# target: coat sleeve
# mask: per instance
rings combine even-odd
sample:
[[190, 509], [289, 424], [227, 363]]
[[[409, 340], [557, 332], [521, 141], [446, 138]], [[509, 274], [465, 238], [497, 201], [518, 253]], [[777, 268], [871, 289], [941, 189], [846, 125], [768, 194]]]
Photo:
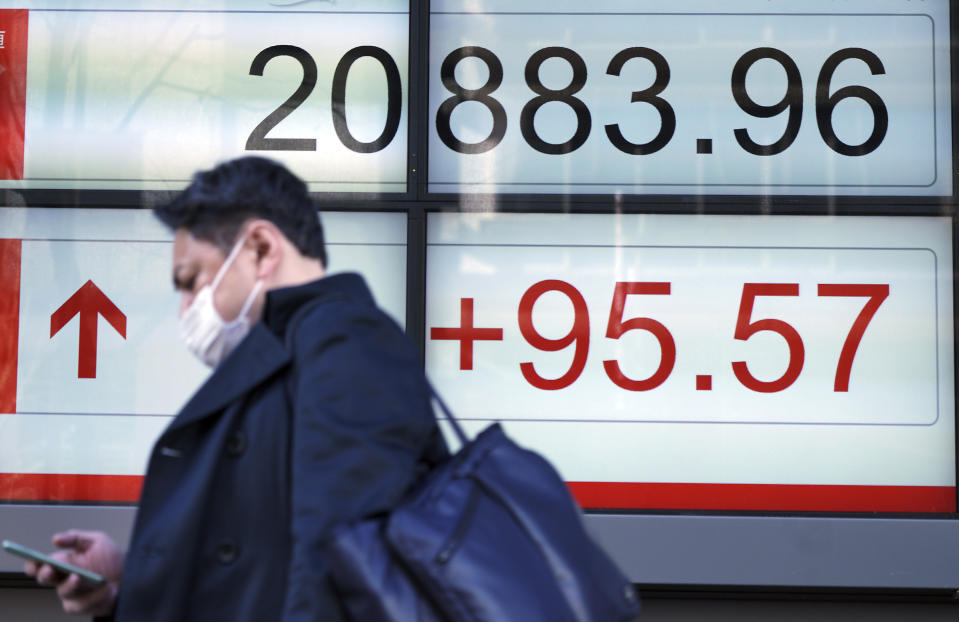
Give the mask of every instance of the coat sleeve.
[[290, 622], [344, 619], [329, 581], [323, 543], [334, 525], [388, 509], [407, 490], [417, 473], [418, 463], [429, 445], [436, 443], [438, 434], [420, 361], [408, 339], [391, 320], [375, 309], [361, 309], [349, 302], [333, 302], [310, 312], [298, 325], [293, 336], [294, 366], [291, 377], [292, 423], [290, 472], [291, 551], [284, 620]]

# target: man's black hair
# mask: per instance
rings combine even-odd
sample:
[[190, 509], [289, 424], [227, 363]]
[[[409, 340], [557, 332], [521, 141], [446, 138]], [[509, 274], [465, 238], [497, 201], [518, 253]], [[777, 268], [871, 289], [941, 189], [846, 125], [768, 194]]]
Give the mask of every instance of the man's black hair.
[[243, 223], [252, 218], [260, 218], [272, 222], [303, 255], [319, 259], [325, 267], [327, 260], [323, 232], [317, 208], [309, 197], [305, 183], [280, 164], [262, 157], [246, 156], [222, 163], [210, 170], [196, 173], [190, 185], [170, 203], [154, 208], [154, 215], [172, 230], [183, 228], [190, 232], [194, 237], [214, 244], [225, 253], [229, 252], [236, 241]]

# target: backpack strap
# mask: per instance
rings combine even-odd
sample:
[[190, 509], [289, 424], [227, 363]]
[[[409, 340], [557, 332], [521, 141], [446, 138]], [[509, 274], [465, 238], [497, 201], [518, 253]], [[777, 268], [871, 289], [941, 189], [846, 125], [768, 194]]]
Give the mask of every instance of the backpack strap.
[[465, 446], [470, 441], [458, 421], [454, 416], [444, 401], [439, 395], [427, 377], [426, 381], [430, 391], [432, 400], [438, 404], [443, 415], [451, 425], [460, 443]]

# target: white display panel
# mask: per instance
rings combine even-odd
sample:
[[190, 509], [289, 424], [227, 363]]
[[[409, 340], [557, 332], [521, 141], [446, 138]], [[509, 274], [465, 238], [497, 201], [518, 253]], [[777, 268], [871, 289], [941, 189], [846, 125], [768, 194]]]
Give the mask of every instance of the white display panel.
[[[5, 38], [8, 56], [21, 47], [27, 66], [17, 57], [0, 76], [0, 109], [24, 116], [18, 163], [12, 144], [0, 160], [0, 188], [177, 189], [184, 187], [194, 172], [231, 157], [253, 153], [280, 160], [307, 182], [312, 191], [353, 192], [405, 192], [407, 179], [408, 3], [347, 1], [333, 4], [186, 2], [89, 3], [61, 2], [23, 2], [0, 7], [0, 24], [28, 22], [27, 36]], [[26, 84], [22, 103], [12, 84], [18, 80]]]
[[[3, 257], [0, 285], [5, 300], [19, 299], [19, 309], [14, 318], [0, 311], [0, 349], [14, 343], [15, 360], [5, 360], [0, 374], [0, 500], [135, 501], [152, 442], [209, 373], [180, 343], [177, 324], [178, 297], [171, 285], [172, 235], [146, 210], [3, 208], [0, 212], [0, 253]], [[404, 213], [322, 213], [330, 261], [329, 272], [358, 271], [367, 279], [378, 303], [403, 326], [406, 306], [406, 221]], [[81, 336], [85, 316], [90, 316], [96, 327], [92, 341]], [[77, 478], [84, 476], [108, 477], [98, 486]]]
[[918, 2], [895, 0], [837, 2], [830, 0], [647, 1], [630, 3], [531, 2], [441, 0], [430, 4], [429, 190], [435, 192], [610, 194], [952, 195], [952, 149], [949, 3], [945, 0]]
[[[783, 493], [778, 486], [861, 487], [852, 492], [885, 495], [892, 486], [939, 496], [938, 511], [955, 511], [955, 441], [951, 222], [944, 218], [489, 214], [432, 214], [428, 223], [426, 369], [455, 411], [475, 428], [500, 419], [520, 441], [545, 451], [568, 480], [590, 489], [613, 484], [610, 494], [625, 506], [703, 509], [890, 510], [879, 498], [856, 507], [832, 506], [811, 492], [783, 505], [761, 506], [763, 492]], [[740, 494], [697, 507], [694, 486], [761, 486], [749, 492], [760, 505], [743, 507]], [[672, 507], [642, 485], [671, 485]], [[915, 498], [895, 511], [934, 511]], [[615, 490], [615, 484], [638, 484], [635, 496]]]

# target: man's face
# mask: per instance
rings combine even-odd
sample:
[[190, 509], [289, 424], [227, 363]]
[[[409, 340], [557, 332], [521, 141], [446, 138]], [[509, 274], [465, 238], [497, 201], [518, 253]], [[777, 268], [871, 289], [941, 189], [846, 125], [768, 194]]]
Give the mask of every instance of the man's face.
[[[173, 280], [175, 289], [181, 294], [179, 313], [181, 317], [203, 287], [212, 284], [217, 273], [226, 260], [226, 255], [213, 243], [195, 238], [188, 230], [180, 228], [176, 230], [174, 237], [173, 252]], [[230, 321], [237, 317], [256, 280], [254, 249], [245, 245], [240, 250], [214, 290], [214, 305], [223, 320]]]

